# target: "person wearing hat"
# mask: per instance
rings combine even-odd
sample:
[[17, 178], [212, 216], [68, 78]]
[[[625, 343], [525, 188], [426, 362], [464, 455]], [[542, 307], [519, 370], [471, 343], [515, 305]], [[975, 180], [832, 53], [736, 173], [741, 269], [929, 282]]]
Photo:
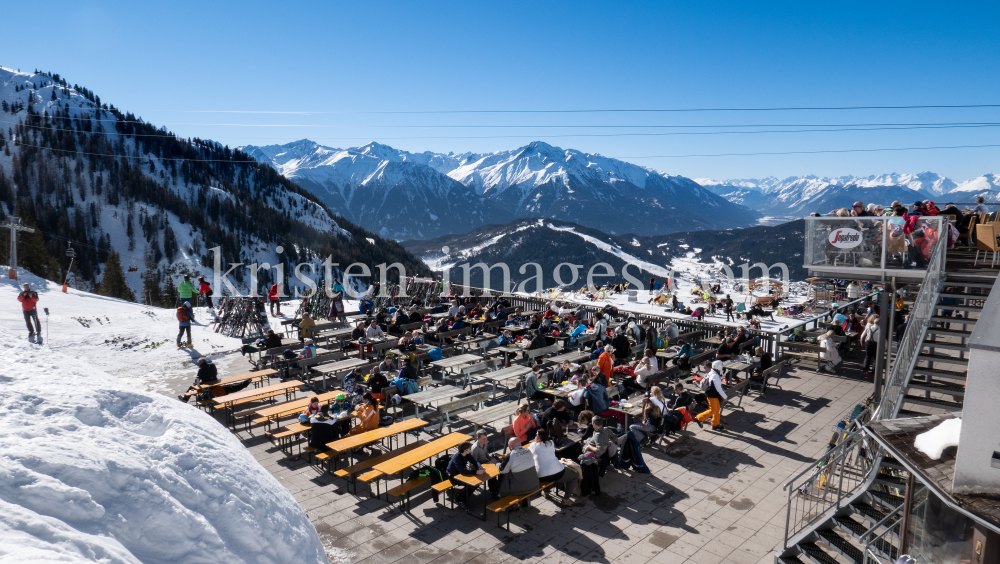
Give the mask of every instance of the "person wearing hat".
[[189, 275], [184, 275], [183, 280], [179, 285], [177, 289], [181, 304], [185, 306], [188, 310], [188, 316], [192, 322], [194, 321], [193, 306], [192, 300], [193, 296], [200, 293], [198, 289], [193, 284]]
[[616, 364], [620, 364], [626, 362], [630, 354], [631, 347], [632, 345], [622, 327], [618, 327], [616, 335], [611, 341], [610, 346], [613, 347]]
[[924, 203], [921, 201], [916, 201], [913, 206], [912, 210], [907, 213], [908, 216], [922, 216], [926, 215], [924, 208]]
[[[41, 328], [39, 318], [38, 318], [36, 305], [39, 299], [37, 293], [31, 290], [29, 283], [24, 283], [21, 291], [16, 298], [21, 302], [22, 310], [24, 319], [29, 332], [29, 340], [37, 335], [41, 340]], [[32, 325], [32, 319], [34, 323], [34, 328]]]
[[700, 426], [707, 419], [711, 418], [712, 430], [725, 430], [721, 423], [721, 408], [727, 397], [723, 389], [722, 380], [723, 362], [720, 360], [716, 360], [711, 364], [711, 369], [705, 377], [708, 381], [708, 387], [705, 391], [709, 405], [709, 409], [697, 415], [696, 420]]
[[310, 359], [316, 357], [316, 348], [312, 339], [307, 337], [305, 340], [305, 346], [301, 350], [298, 355], [298, 359]]
[[340, 425], [341, 421], [336, 418], [330, 416], [330, 408], [328, 404], [324, 404], [319, 408], [319, 412], [309, 417], [310, 427], [309, 446], [323, 451], [329, 450], [327, 444], [341, 438]]
[[197, 360], [198, 370], [194, 382], [184, 394], [178, 396], [178, 399], [186, 403], [192, 395], [190, 392], [197, 391], [198, 387], [204, 385], [213, 383], [218, 381], [218, 376], [217, 367], [208, 359], [202, 357]]

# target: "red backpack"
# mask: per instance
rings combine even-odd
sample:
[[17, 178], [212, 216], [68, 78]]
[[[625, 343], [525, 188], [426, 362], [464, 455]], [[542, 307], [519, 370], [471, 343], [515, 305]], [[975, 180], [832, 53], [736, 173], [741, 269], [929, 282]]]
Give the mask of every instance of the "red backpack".
[[177, 308], [177, 318], [179, 322], [183, 322], [190, 321], [187, 311], [186, 307], [182, 306]]

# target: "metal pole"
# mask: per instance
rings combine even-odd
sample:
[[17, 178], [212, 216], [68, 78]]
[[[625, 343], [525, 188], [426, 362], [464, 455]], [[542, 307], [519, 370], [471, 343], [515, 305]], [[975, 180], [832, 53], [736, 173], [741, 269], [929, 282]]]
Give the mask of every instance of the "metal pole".
[[878, 355], [876, 360], [877, 364], [875, 376], [875, 405], [878, 405], [881, 395], [881, 389], [883, 385], [883, 372], [890, 368], [889, 358], [891, 357], [892, 343], [894, 336], [895, 324], [894, 320], [895, 316], [895, 312], [896, 294], [897, 290], [895, 276], [891, 280], [891, 284], [887, 291], [888, 308], [881, 311], [888, 311], [887, 319], [883, 325], [883, 319], [880, 319], [880, 333], [883, 327], [887, 326], [888, 330], [886, 334], [882, 336], [880, 347], [884, 348]]
[[[876, 406], [881, 399], [881, 394], [886, 346], [888, 342], [884, 337], [883, 331], [888, 332], [892, 315], [879, 317], [879, 326], [880, 338], [878, 339], [877, 350], [873, 375], [874, 381], [874, 397]], [[891, 311], [894, 301], [889, 299], [887, 291], [882, 291], [879, 300], [879, 312]]]

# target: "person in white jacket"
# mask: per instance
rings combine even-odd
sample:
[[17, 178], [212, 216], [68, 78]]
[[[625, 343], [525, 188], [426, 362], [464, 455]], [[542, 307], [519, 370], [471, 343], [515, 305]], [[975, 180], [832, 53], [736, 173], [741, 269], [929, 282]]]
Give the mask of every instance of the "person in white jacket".
[[572, 494], [576, 487], [579, 477], [575, 471], [566, 468], [559, 460], [555, 453], [555, 446], [553, 441], [549, 440], [548, 432], [544, 429], [539, 429], [534, 441], [527, 447], [532, 453], [536, 470], [539, 477], [539, 482], [548, 482], [555, 481], [561, 483], [565, 493], [563, 505], [573, 505]]
[[835, 331], [829, 330], [818, 339], [818, 344], [825, 349], [819, 353], [822, 360], [826, 360], [825, 370], [829, 372], [833, 372], [836, 366], [840, 364], [842, 361], [837, 348], [837, 344], [834, 338], [836, 335]]
[[705, 378], [708, 380], [707, 385], [707, 389], [704, 389], [709, 405], [709, 409], [697, 415], [696, 420], [700, 427], [702, 422], [711, 417], [711, 423], [713, 430], [725, 430], [721, 423], [721, 412], [722, 404], [728, 399], [723, 387], [721, 374], [724, 368], [722, 360], [716, 360], [711, 364], [711, 369]]
[[867, 319], [867, 324], [861, 336], [861, 342], [865, 351], [865, 355], [863, 367], [863, 374], [867, 376], [871, 366], [875, 361], [880, 333], [879, 328], [879, 315], [872, 315]]
[[640, 360], [634, 371], [636, 378], [636, 383], [644, 389], [647, 385], [647, 379], [658, 372], [652, 367], [649, 357], [645, 357]]

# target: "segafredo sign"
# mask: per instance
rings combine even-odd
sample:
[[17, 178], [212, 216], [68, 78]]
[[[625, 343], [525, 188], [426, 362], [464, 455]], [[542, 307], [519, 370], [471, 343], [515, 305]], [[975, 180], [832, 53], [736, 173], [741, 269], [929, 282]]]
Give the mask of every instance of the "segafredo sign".
[[835, 247], [843, 249], [848, 249], [853, 248], [861, 244], [862, 240], [862, 235], [860, 231], [850, 228], [840, 228], [831, 232], [829, 236], [829, 243]]

